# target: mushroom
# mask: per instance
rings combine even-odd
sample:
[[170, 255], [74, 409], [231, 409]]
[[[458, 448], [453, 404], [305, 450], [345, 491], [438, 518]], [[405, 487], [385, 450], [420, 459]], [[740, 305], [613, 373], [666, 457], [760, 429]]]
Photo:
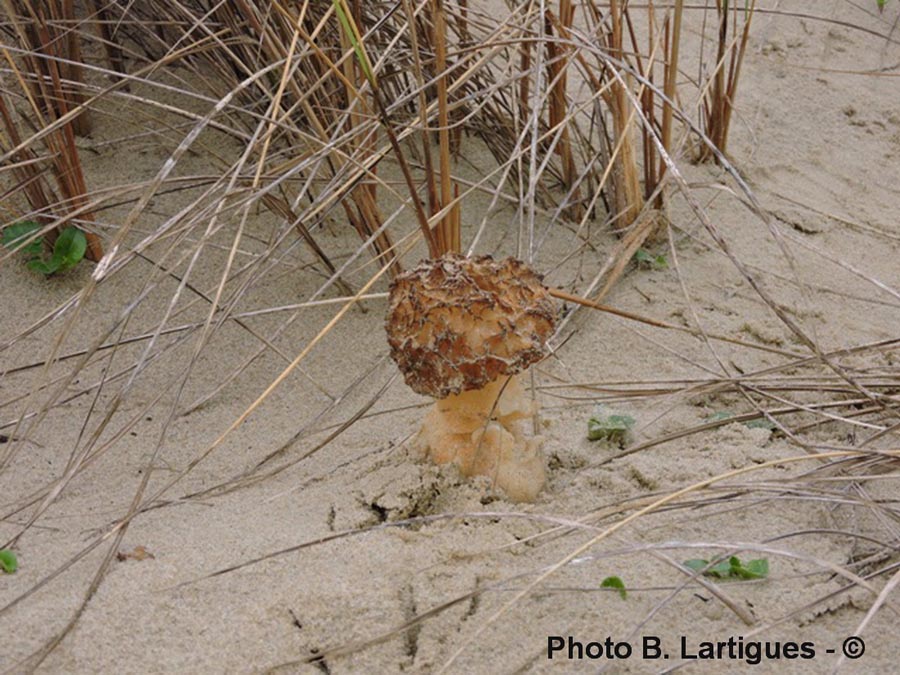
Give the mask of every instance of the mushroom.
[[547, 354], [547, 341], [554, 331], [556, 315], [552, 301], [541, 277], [524, 263], [511, 257], [497, 262], [490, 256], [470, 258], [451, 253], [422, 263], [397, 277], [391, 285], [389, 311], [386, 324], [391, 354], [412, 390], [437, 399], [426, 415], [415, 445], [430, 459], [439, 464], [454, 462], [464, 476], [486, 475], [514, 501], [533, 501], [545, 482], [545, 472], [539, 437], [528, 437], [527, 428], [536, 411], [536, 404], [528, 396], [519, 374]]

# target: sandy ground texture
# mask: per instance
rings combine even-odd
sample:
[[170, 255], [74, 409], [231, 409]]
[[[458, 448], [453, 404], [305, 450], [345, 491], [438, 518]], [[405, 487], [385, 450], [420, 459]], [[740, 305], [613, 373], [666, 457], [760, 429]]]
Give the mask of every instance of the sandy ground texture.
[[[762, 345], [767, 351], [661, 330], [588, 310], [572, 313], [556, 341], [556, 353], [533, 369], [549, 480], [535, 504], [511, 504], [484, 479], [470, 480], [419, 460], [410, 445], [427, 405], [397, 378], [382, 331], [383, 298], [348, 312], [251, 416], [221, 441], [221, 436], [332, 318], [341, 304], [308, 307], [283, 331], [284, 312], [219, 325], [197, 355], [195, 331], [161, 334], [145, 369], [132, 372], [148, 341], [126, 343], [83, 366], [74, 381], [59, 380], [154, 277], [156, 285], [113, 339], [144, 335], [160, 326], [175, 327], [205, 321], [210, 297], [231, 245], [228, 235], [211, 236], [177, 305], [169, 307], [189, 259], [162, 275], [152, 261], [178, 242], [176, 232], [99, 287], [63, 333], [64, 320], [20, 339], [0, 356], [2, 423], [55, 397], [59, 404], [24, 425], [0, 447], [1, 538], [15, 536], [63, 479], [64, 490], [16, 542], [20, 570], [0, 577], [1, 605], [0, 668], [16, 671], [30, 654], [78, 620], [38, 669], [43, 672], [370, 672], [654, 672], [685, 665], [689, 672], [744, 672], [751, 658], [682, 662], [680, 640], [696, 655], [702, 641], [811, 642], [815, 658], [768, 660], [753, 672], [829, 672], [838, 665], [844, 639], [860, 632], [867, 646], [861, 659], [842, 662], [842, 673], [884, 673], [896, 669], [896, 594], [864, 622], [890, 574], [864, 582], [860, 578], [891, 563], [890, 555], [871, 556], [897, 544], [895, 473], [851, 484], [836, 472], [811, 480], [813, 447], [850, 447], [878, 430], [866, 423], [824, 422], [793, 439], [769, 425], [722, 420], [726, 415], [752, 412], [751, 399], [715, 384], [812, 355], [806, 336], [825, 353], [896, 337], [899, 321], [900, 89], [896, 82], [899, 47], [840, 22], [852, 10], [853, 22], [886, 34], [899, 9], [890, 3], [883, 17], [865, 2], [767, 2], [780, 12], [758, 15], [742, 80], [730, 154], [772, 222], [765, 224], [742, 203], [720, 168], [681, 163], [685, 177], [731, 251], [797, 330], [778, 318], [681, 200], [673, 198], [667, 268], [633, 267], [605, 301], [632, 312]], [[150, 178], [173, 150], [171, 140], [142, 137], [110, 147], [102, 141], [130, 133], [127, 108], [99, 119], [85, 156], [91, 186], [113, 185]], [[80, 290], [92, 271], [86, 265], [50, 282], [9, 261], [0, 268], [0, 341], [4, 343]], [[589, 248], [566, 232], [550, 234], [534, 262], [551, 284], [584, 289], [615, 239], [591, 233]], [[307, 272], [313, 257], [296, 246], [241, 299], [240, 311], [308, 300], [322, 279]], [[769, 560], [769, 578], [741, 582], [691, 578], [678, 563], [722, 554]], [[547, 659], [548, 636], [633, 644], [630, 659]], [[601, 395], [610, 408], [637, 421], [624, 445], [586, 440], [586, 422]], [[896, 377], [896, 351], [839, 355], [847, 376]], [[135, 229], [133, 244], [190, 202], [190, 191], [160, 196]], [[507, 254], [515, 231], [515, 210], [503, 205], [479, 251]], [[854, 398], [850, 394], [776, 390], [766, 408]], [[270, 215], [253, 215], [237, 261], [246, 261], [264, 246]], [[797, 366], [772, 378], [835, 382], [833, 369]], [[118, 540], [116, 526], [143, 487], [142, 500], [160, 494]], [[216, 170], [200, 150], [179, 160], [178, 175], [202, 176]], [[703, 490], [648, 508], [681, 488], [742, 468]], [[465, 234], [488, 212], [488, 197], [464, 205]], [[353, 251], [355, 234], [336, 226], [326, 234], [334, 251]], [[669, 660], [641, 659], [641, 640], [659, 637]], [[202, 140], [226, 155], [241, 148], [210, 131]], [[66, 472], [80, 451], [93, 453], [85, 469], [73, 477]], [[886, 451], [897, 447], [889, 430], [866, 447]], [[618, 575], [629, 589], [626, 599], [600, 582]], [[231, 382], [225, 378], [263, 348], [262, 335], [271, 345]], [[70, 356], [50, 368], [32, 367], [53, 353]], [[111, 228], [128, 212], [123, 206], [102, 215]], [[471, 176], [484, 154], [471, 139]], [[348, 277], [357, 288], [369, 278], [368, 266]], [[95, 589], [95, 576], [106, 556], [114, 558]], [[797, 18], [795, 11], [813, 12], [828, 19]], [[712, 421], [707, 431], [678, 433]]]

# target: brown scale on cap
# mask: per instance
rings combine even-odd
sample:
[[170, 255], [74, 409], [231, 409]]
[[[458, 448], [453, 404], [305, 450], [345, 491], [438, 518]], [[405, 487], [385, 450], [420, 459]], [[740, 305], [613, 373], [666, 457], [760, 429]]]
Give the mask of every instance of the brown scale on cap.
[[546, 342], [554, 331], [556, 315], [551, 298], [539, 275], [521, 261], [512, 258], [496, 261], [490, 256], [470, 258], [451, 253], [437, 259], [425, 261], [395, 279], [390, 288], [390, 308], [386, 324], [391, 355], [403, 373], [407, 384], [416, 392], [441, 399], [449, 395], [482, 388], [499, 377], [519, 373], [547, 355]]

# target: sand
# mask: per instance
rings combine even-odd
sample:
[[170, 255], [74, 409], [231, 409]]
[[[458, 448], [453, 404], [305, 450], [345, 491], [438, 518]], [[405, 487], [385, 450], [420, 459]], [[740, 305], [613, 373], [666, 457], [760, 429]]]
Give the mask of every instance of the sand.
[[[672, 434], [672, 439], [624, 456], [616, 443], [587, 441], [586, 428], [599, 391], [663, 388], [674, 381], [708, 382], [781, 364], [788, 357], [653, 328], [588, 310], [576, 311], [560, 336], [555, 354], [534, 369], [549, 484], [534, 504], [511, 504], [484, 479], [472, 480], [422, 462], [409, 447], [428, 402], [406, 388], [389, 359], [381, 325], [386, 302], [378, 297], [349, 312], [245, 422], [220, 438], [342, 305], [310, 307], [272, 341], [275, 346], [209, 400], [204, 399], [262, 343], [233, 320], [216, 329], [182, 385], [196, 342], [162, 335], [153, 349], [168, 348], [136, 375], [129, 370], [147, 346], [146, 340], [111, 350], [60, 387], [55, 381], [143, 289], [171, 240], [156, 245], [97, 290], [58, 345], [61, 321], [23, 338], [0, 356], [2, 371], [42, 362], [52, 352], [76, 355], [56, 365], [16, 370], [0, 379], [4, 423], [54, 397], [60, 402], [28, 429], [28, 442], [2, 443], [0, 538], [16, 535], [35, 511], [34, 495], [66, 475], [67, 461], [86, 447], [96, 455], [16, 542], [20, 571], [0, 577], [0, 604], [17, 601], [2, 617], [0, 668], [19, 672], [23, 660], [65, 628], [83, 602], [105, 556], [114, 557], [71, 631], [38, 667], [41, 672], [413, 672], [654, 672], [687, 664], [692, 672], [744, 672], [750, 658], [682, 662], [680, 641], [694, 655], [703, 641], [810, 642], [815, 658], [769, 659], [753, 672], [831, 672], [846, 638], [857, 633], [887, 577], [807, 607], [842, 586], [846, 568], [864, 576], [890, 560], [845, 568], [877, 548], [870, 539], [897, 542], [897, 521], [850, 499], [896, 500], [896, 471], [866, 482], [862, 494], [846, 485], [846, 504], [818, 496], [835, 485], [798, 479], [819, 464], [786, 435], [736, 422], [682, 437], [677, 433], [724, 413], [752, 410], [740, 395], [678, 385], [671, 395], [621, 397], [607, 405], [637, 421], [625, 449]], [[674, 248], [666, 269], [631, 268], [605, 301], [629, 311], [757, 343], [800, 356], [810, 355], [801, 333], [827, 352], [894, 337], [900, 317], [898, 255], [900, 192], [900, 89], [895, 85], [900, 47], [836, 22], [763, 13], [754, 27], [729, 154], [772, 221], [768, 228], [719, 183], [726, 180], [720, 168], [683, 163], [682, 169], [729, 247], [798, 328], [793, 332], [770, 310], [679, 199], [673, 200]], [[99, 118], [85, 160], [91, 186], [149, 179], [175, 146], [170, 139], [139, 138], [115, 149], [100, 142], [128, 132], [127, 111]], [[92, 273], [87, 265], [50, 282], [9, 261], [1, 266], [0, 342], [5, 342], [78, 291]], [[286, 305], [308, 299], [322, 279], [302, 270], [313, 258], [295, 247], [240, 303], [240, 310]], [[550, 236], [535, 262], [550, 284], [585, 286], [615, 240], [599, 234], [578, 265], [558, 265], [574, 245], [567, 233]], [[895, 670], [897, 599], [893, 594], [862, 630], [867, 650], [841, 672], [872, 673]], [[768, 558], [769, 578], [745, 582], [691, 581], [677, 563], [732, 552], [744, 559]], [[188, 260], [159, 278], [122, 333], [139, 336], [159, 325]], [[633, 645], [629, 658], [579, 660], [547, 656], [549, 636]], [[212, 237], [191, 278], [193, 286], [212, 294], [231, 239], [222, 231]], [[692, 495], [695, 506], [656, 510], [626, 523], [623, 519], [678, 489], [741, 468], [749, 470]], [[840, 422], [808, 432], [806, 443], [847, 447], [873, 430]], [[189, 202], [190, 193], [160, 196], [134, 236], [143, 236]], [[848, 2], [770, 2], [763, 5], [840, 20], [852, 10]], [[154, 508], [135, 517], [120, 542], [115, 528], [145, 480], [144, 499], [167, 487]], [[515, 213], [504, 206], [480, 251], [505, 253]], [[168, 326], [204, 321], [209, 307], [187, 288]], [[263, 247], [270, 216], [253, 214], [238, 264]], [[854, 365], [886, 378], [896, 375], [896, 351], [861, 356]], [[899, 14], [893, 2], [880, 17], [853, 9], [851, 21], [886, 34]], [[179, 175], [205, 175], [217, 169], [198, 151], [179, 161]], [[272, 336], [286, 313], [248, 319], [256, 335]], [[334, 225], [332, 250], [348, 252], [357, 246], [353, 233]], [[641, 644], [659, 637], [670, 660], [642, 659]], [[479, 223], [489, 204], [476, 198], [464, 208], [464, 223]], [[234, 153], [240, 145], [210, 132], [203, 142]], [[615, 575], [628, 587], [627, 599], [599, 585]], [[889, 432], [868, 447], [891, 451], [896, 437]], [[112, 228], [128, 211], [122, 206], [101, 216]], [[356, 288], [369, 279], [367, 267], [349, 275]], [[469, 141], [473, 162], [488, 162], [475, 140]], [[787, 400], [814, 403], [810, 394], [782, 392]], [[65, 570], [25, 597], [21, 595], [62, 566]], [[116, 375], [98, 394], [92, 384]]]

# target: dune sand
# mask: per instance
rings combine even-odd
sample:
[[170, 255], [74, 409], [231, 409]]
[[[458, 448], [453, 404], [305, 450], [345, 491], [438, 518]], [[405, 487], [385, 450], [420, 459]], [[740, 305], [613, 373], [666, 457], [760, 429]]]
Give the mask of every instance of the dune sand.
[[[821, 464], [810, 457], [735, 476], [690, 496], [694, 506], [661, 507], [608, 533], [607, 529], [674, 490], [723, 473], [806, 454], [802, 446], [765, 425], [726, 424], [679, 438], [678, 431], [751, 407], [741, 395], [686, 385], [764, 369], [810, 353], [809, 348], [775, 316], [679, 199], [673, 200], [674, 246], [666, 269], [631, 269], [605, 301], [630, 311], [764, 345], [783, 354], [712, 342], [581, 309], [568, 321], [555, 354], [534, 369], [549, 484], [534, 504], [512, 505], [484, 479], [472, 481], [422, 462], [409, 447], [428, 402], [407, 389], [386, 356], [383, 297], [350, 311], [238, 429], [217, 441], [342, 306], [306, 307], [238, 377], [207, 399], [283, 323], [284, 312], [218, 326], [181, 386], [196, 343], [182, 331], [160, 336], [145, 370], [131, 372], [149, 341], [121, 345], [61, 386], [55, 383], [158, 271], [151, 263], [177, 239], [162, 240], [98, 290], [56, 346], [62, 322], [22, 339], [2, 354], [3, 423], [55, 396], [60, 401], [29, 430], [27, 443], [9, 439], [0, 450], [9, 463], [0, 476], [4, 540], [22, 530], [46, 486], [66, 475], [67, 461], [84, 446], [97, 455], [16, 543], [21, 569], [0, 577], [0, 605], [12, 601], [93, 543], [80, 559], [6, 612], [0, 633], [0, 668], [11, 670], [71, 621], [105, 556], [116, 556], [72, 629], [39, 667], [46, 672], [436, 672], [453, 657], [447, 672], [656, 672], [680, 663], [680, 640], [696, 655], [701, 641], [811, 642], [816, 658], [768, 661], [753, 672], [829, 672], [884, 586], [884, 576], [807, 608], [847, 582], [830, 564], [863, 576], [888, 562], [880, 557], [853, 567], [883, 542], [897, 541], [897, 520], [851, 500], [896, 501], [896, 471], [845, 489], [847, 503], [817, 497], [836, 485], [798, 478]], [[732, 251], [797, 326], [825, 352], [897, 337], [899, 271], [900, 89], [896, 85], [898, 46], [840, 24], [767, 13], [758, 17], [743, 75], [730, 154], [772, 221], [768, 228], [733, 196], [715, 188], [722, 169], [683, 162], [683, 171]], [[100, 118], [84, 155], [91, 186], [147, 180], [173, 150], [171, 139], [138, 138], [114, 149], [102, 141], [129, 133], [128, 110]], [[10, 261], [1, 267], [3, 343], [78, 291], [92, 272], [87, 265], [49, 282]], [[617, 444], [587, 441], [585, 428], [598, 392], [664, 389], [671, 395], [623, 396], [609, 406], [637, 420], [628, 447], [671, 435], [671, 439], [621, 458]], [[295, 247], [241, 302], [242, 310], [302, 302], [322, 280], [299, 269], [313, 258]], [[551, 284], [585, 286], [606, 257], [599, 246], [579, 253], [579, 264], [559, 264], [575, 245], [566, 233], [551, 233], [535, 264]], [[742, 559], [768, 558], [769, 579], [743, 582], [690, 581], [676, 563], [732, 550]], [[844, 672], [890, 672], [896, 663], [896, 594], [863, 630], [867, 652]], [[546, 657], [549, 636], [633, 644], [631, 658], [580, 661]], [[141, 335], [158, 327], [187, 259], [150, 293], [120, 334]], [[211, 237], [191, 277], [193, 287], [212, 292], [231, 240], [221, 233]], [[896, 350], [840, 358], [858, 376], [896, 377]], [[132, 244], [190, 201], [191, 191], [160, 196], [146, 222], [137, 223]], [[853, 426], [840, 422], [807, 431], [803, 442], [844, 447], [857, 442]], [[481, 251], [507, 254], [516, 213], [504, 205]], [[144, 499], [167, 487], [155, 507], [135, 517], [120, 543], [115, 529], [145, 478]], [[208, 305], [186, 288], [167, 326], [205, 321]], [[237, 264], [263, 247], [270, 215], [251, 217]], [[839, 19], [847, 2], [767, 4]], [[748, 659], [692, 662], [690, 672], [743, 672]], [[180, 160], [179, 175], [202, 176], [216, 171], [201, 151]], [[671, 657], [667, 662], [642, 659], [639, 646], [657, 636]], [[462, 211], [469, 235], [489, 205], [475, 198]], [[855, 12], [854, 21], [889, 33], [892, 7], [881, 17]], [[332, 251], [353, 251], [355, 234], [334, 226]], [[808, 392], [781, 391], [771, 405], [816, 402]], [[599, 586], [606, 576], [619, 576], [630, 590], [626, 599]], [[239, 145], [210, 131], [202, 142], [232, 154]], [[49, 368], [23, 366], [43, 361], [52, 350], [73, 356]], [[875, 451], [897, 447], [890, 432], [868, 446]], [[474, 139], [468, 141], [472, 162], [488, 162]], [[370, 276], [367, 266], [347, 279], [358, 289]], [[818, 367], [793, 371], [798, 378], [834, 373]], [[124, 205], [101, 216], [115, 224], [128, 212]], [[117, 377], [97, 395], [93, 383]]]

